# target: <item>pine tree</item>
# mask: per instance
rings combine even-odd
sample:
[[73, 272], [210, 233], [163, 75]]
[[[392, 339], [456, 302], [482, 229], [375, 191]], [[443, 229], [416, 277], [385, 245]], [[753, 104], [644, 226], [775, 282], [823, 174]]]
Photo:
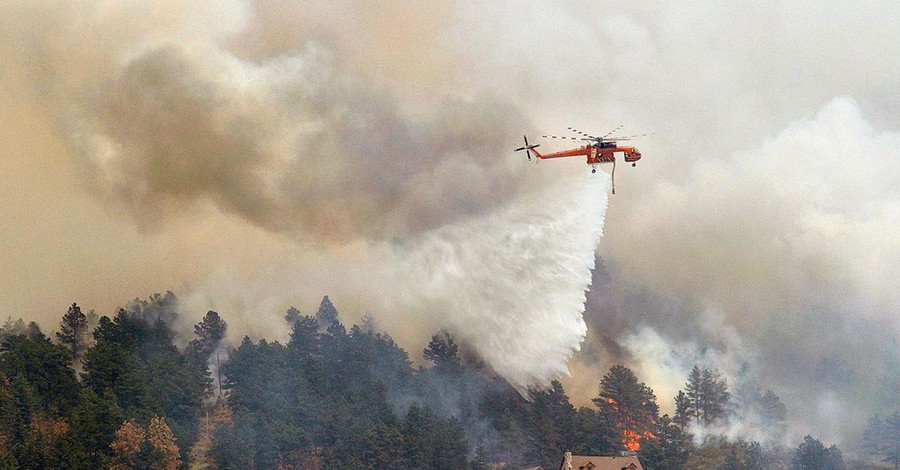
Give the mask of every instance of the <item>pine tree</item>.
[[316, 318], [322, 331], [327, 330], [332, 325], [338, 322], [338, 312], [327, 295], [323, 297], [323, 298], [316, 314]]
[[728, 411], [731, 395], [728, 389], [727, 380], [716, 370], [699, 369], [696, 365], [689, 375], [684, 394], [681, 399], [687, 402], [682, 401], [680, 413], [676, 410], [677, 419], [686, 423], [691, 419], [695, 419], [703, 425], [709, 425], [725, 417]]
[[158, 321], [161, 321], [168, 326], [172, 325], [178, 316], [177, 310], [179, 302], [176, 295], [168, 290], [165, 295], [157, 293], [152, 294], [147, 300], [135, 299], [128, 303], [124, 309], [134, 317], [146, 323], [151, 325]]
[[222, 426], [234, 427], [234, 421], [233, 412], [223, 400], [216, 403], [215, 407], [211, 410], [207, 409], [205, 417], [201, 421], [198, 437], [190, 449], [190, 463], [195, 466], [202, 467], [208, 466], [214, 463], [211, 453], [213, 445], [213, 439], [214, 433]]
[[844, 468], [842, 455], [838, 448], [834, 445], [826, 449], [821, 442], [807, 435], [795, 451], [792, 462], [795, 469], [800, 470], [841, 470]]
[[890, 464], [896, 469], [900, 468], [900, 413], [896, 412], [889, 416], [883, 419], [876, 415], [869, 419], [867, 426], [863, 434], [863, 449], [873, 455], [880, 457], [883, 462]]
[[224, 470], [237, 470], [258, 468], [255, 459], [257, 453], [256, 434], [249, 424], [238, 423], [233, 426], [221, 426], [215, 430], [213, 434], [212, 447], [209, 454], [217, 469]]
[[779, 441], [786, 431], [786, 427], [785, 423], [787, 416], [787, 409], [776, 394], [771, 390], [768, 390], [760, 397], [757, 405], [759, 409], [761, 424], [771, 438], [775, 441]]
[[67, 413], [77, 402], [80, 387], [70, 364], [71, 357], [68, 350], [63, 346], [51, 343], [38, 329], [31, 337], [19, 335], [6, 338], [3, 343], [3, 352], [0, 356], [0, 372], [13, 381], [21, 380], [25, 386], [31, 390], [42, 408], [54, 408], [62, 413]]
[[443, 372], [456, 371], [460, 369], [461, 365], [461, 360], [458, 355], [459, 350], [458, 346], [448, 332], [442, 330], [433, 336], [423, 353], [423, 357], [427, 360], [433, 361], [438, 370]]
[[531, 401], [528, 408], [528, 424], [526, 428], [529, 435], [529, 450], [526, 454], [528, 462], [537, 463], [549, 467], [555, 463], [561, 453], [574, 446], [574, 430], [571, 423], [575, 420], [576, 411], [566, 395], [562, 385], [559, 381], [553, 380], [549, 389], [531, 392]]
[[900, 468], [900, 413], [895, 412], [885, 420], [884, 432], [882, 436], [883, 440], [882, 455], [884, 455], [884, 461], [893, 465], [895, 469]]
[[608, 413], [601, 413], [596, 410], [586, 407], [582, 407], [577, 410], [573, 420], [574, 444], [570, 450], [576, 455], [608, 455], [621, 449], [621, 436], [612, 416]]
[[284, 318], [287, 323], [288, 323], [289, 327], [293, 327], [293, 326], [302, 316], [301, 312], [297, 309], [292, 306], [286, 311]]
[[360, 329], [364, 332], [374, 334], [377, 332], [377, 322], [375, 316], [369, 312], [366, 312], [360, 320]]
[[74, 302], [63, 317], [60, 326], [60, 331], [56, 333], [59, 342], [66, 346], [71, 352], [72, 360], [76, 362], [81, 358], [86, 344], [86, 336], [88, 324], [87, 316], [81, 312], [81, 308]]
[[703, 414], [703, 410], [705, 403], [705, 392], [703, 382], [703, 375], [701, 370], [698, 366], [694, 366], [689, 375], [684, 394], [687, 400], [687, 406], [685, 415], [689, 421], [691, 419], [699, 419]]
[[221, 318], [217, 312], [209, 310], [201, 321], [194, 326], [194, 330], [196, 338], [190, 342], [190, 349], [195, 352], [203, 359], [209, 358], [224, 338], [227, 332], [227, 323]]
[[174, 333], [161, 318], [148, 325], [143, 317], [121, 309], [113, 320], [103, 317], [94, 332], [96, 342], [85, 354], [83, 383], [100, 397], [110, 392], [126, 416], [148, 421], [154, 415], [167, 416], [173, 421], [176, 434], [181, 438], [191, 440], [190, 434], [196, 429], [197, 413], [208, 390], [209, 378], [206, 361], [197, 360], [197, 354], [182, 354], [172, 342]]
[[651, 435], [657, 423], [659, 408], [653, 391], [645, 384], [639, 381], [631, 370], [624, 366], [616, 365], [601, 380], [600, 396], [592, 400], [600, 409], [601, 414], [607, 414], [616, 425], [619, 430], [623, 445], [630, 450], [638, 450], [640, 438]]
[[654, 438], [645, 438], [641, 441], [639, 456], [644, 468], [656, 470], [678, 470], [683, 469], [689, 453], [689, 446], [679, 425], [673, 422], [667, 415], [663, 415], [658, 421], [653, 433]]
[[13, 336], [25, 334], [26, 326], [25, 322], [20, 318], [15, 320], [14, 321], [10, 315], [4, 323], [2, 327], [0, 327], [0, 340]]
[[410, 407], [402, 425], [403, 447], [403, 457], [407, 468], [438, 470], [449, 470], [467, 468], [466, 454], [467, 447], [462, 426], [455, 418], [444, 420], [437, 416], [428, 408], [414, 403]]
[[116, 437], [116, 432], [123, 420], [123, 413], [116, 403], [111, 393], [101, 397], [96, 395], [91, 389], [82, 389], [78, 404], [71, 412], [70, 427], [72, 434], [77, 436], [87, 454], [85, 463], [91, 468], [108, 468], [111, 452], [110, 445]]
[[10, 380], [0, 371], [0, 468], [16, 468], [17, 464], [14, 459], [15, 447], [18, 445], [17, 438], [23, 434], [23, 413], [20, 412], [20, 405]]
[[24, 468], [64, 468], [76, 470], [86, 469], [84, 451], [80, 444], [69, 431], [69, 426], [65, 419], [41, 412], [32, 416], [27, 436], [22, 449], [18, 457], [19, 464]]
[[706, 424], [710, 424], [719, 420], [725, 417], [731, 397], [726, 380], [719, 371], [715, 370], [711, 371], [703, 370], [703, 383], [707, 394], [706, 405], [703, 414], [703, 419]]
[[675, 403], [675, 414], [672, 420], [674, 424], [678, 425], [680, 430], [683, 431], [691, 419], [691, 403], [684, 391], [679, 390], [674, 399]]

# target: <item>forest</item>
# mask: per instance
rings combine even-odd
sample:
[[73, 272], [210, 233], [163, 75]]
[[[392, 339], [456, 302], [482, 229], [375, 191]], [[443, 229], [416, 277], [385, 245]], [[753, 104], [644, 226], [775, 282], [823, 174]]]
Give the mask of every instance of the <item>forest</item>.
[[794, 448], [728, 438], [708, 431], [750, 408], [763, 431], [777, 442], [785, 435], [789, 411], [772, 390], [754, 390], [751, 401], [738, 408], [727, 380], [718, 371], [694, 367], [674, 399], [674, 415], [662, 414], [656, 394], [625, 365], [615, 365], [597, 381], [597, 395], [590, 406], [574, 406], [558, 380], [543, 389], [517, 390], [446, 332], [439, 331], [424, 345], [419, 365], [386, 334], [377, 331], [369, 316], [348, 328], [327, 295], [315, 313], [309, 316], [292, 307], [285, 312], [283, 327], [291, 332], [287, 343], [244, 337], [236, 347], [226, 342], [227, 319], [210, 310], [187, 337], [175, 327], [179, 306], [177, 297], [171, 292], [129, 302], [111, 317], [82, 312], [80, 305], [71, 304], [53, 334], [45, 334], [36, 323], [10, 319], [0, 329], [0, 469], [436, 469], [517, 469], [536, 465], [556, 470], [565, 450], [580, 455], [638, 454], [645, 469], [833, 469], [898, 468], [900, 464], [900, 413], [871, 417], [863, 438], [862, 458], [847, 459], [836, 445], [828, 446], [809, 434]]

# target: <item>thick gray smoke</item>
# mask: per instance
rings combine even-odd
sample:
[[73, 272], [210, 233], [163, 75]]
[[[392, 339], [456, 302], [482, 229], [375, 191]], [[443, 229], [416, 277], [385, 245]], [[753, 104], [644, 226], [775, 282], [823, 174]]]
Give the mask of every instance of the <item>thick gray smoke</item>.
[[[851, 447], [869, 415], [897, 410], [900, 379], [899, 242], [900, 27], [898, 5], [888, 2], [661, 2], [506, 1], [420, 3], [258, 0], [145, 2], [0, 0], [1, 105], [0, 139], [9, 150], [10, 172], [0, 172], [1, 252], [4, 309], [42, 314], [75, 301], [101, 313], [125, 299], [187, 285], [193, 312], [214, 308], [229, 317], [230, 330], [269, 337], [291, 303], [308, 311], [327, 292], [350, 321], [368, 310], [411, 351], [441, 326], [498, 353], [517, 350], [499, 323], [541, 316], [528, 308], [497, 320], [500, 298], [474, 322], [467, 301], [518, 292], [480, 271], [476, 287], [435, 268], [449, 262], [495, 257], [496, 272], [516, 272], [521, 262], [503, 240], [524, 225], [496, 223], [523, 207], [535, 216], [567, 205], [552, 197], [531, 199], [546, 188], [586, 203], [582, 217], [603, 215], [596, 190], [559, 173], [584, 171], [582, 162], [568, 161], [525, 168], [510, 151], [531, 119], [542, 133], [561, 133], [567, 125], [599, 133], [627, 123], [626, 130], [657, 133], [635, 142], [645, 156], [636, 169], [621, 167], [600, 253], [610, 273], [608, 283], [596, 272], [587, 310], [587, 342], [566, 390], [584, 403], [597, 394], [597, 382], [612, 362], [627, 362], [655, 390], [665, 411], [693, 365], [720, 369], [732, 382], [747, 377], [776, 392], [788, 407], [794, 446], [803, 433]], [[580, 340], [576, 292], [567, 290], [559, 337], [543, 351], [558, 351], [539, 375], [518, 370], [520, 382], [530, 382], [558, 369]], [[547, 277], [563, 262], [579, 273], [590, 263], [581, 257], [601, 219], [557, 224], [539, 216], [548, 235], [576, 229], [568, 257], [549, 253]], [[130, 218], [111, 218], [80, 196], [88, 190]], [[408, 279], [426, 297], [385, 301], [402, 290], [399, 279]], [[429, 268], [402, 277], [395, 268], [413, 260]], [[469, 313], [423, 312], [445, 302]], [[150, 230], [138, 234], [124, 221], [132, 218]], [[66, 162], [71, 155], [80, 167], [77, 180]], [[65, 131], [52, 127], [44, 114], [53, 114]], [[572, 276], [560, 285], [588, 284]], [[524, 322], [523, 337], [538, 326]], [[481, 226], [483, 238], [466, 235]], [[457, 285], [473, 293], [455, 296]]]
[[114, 209], [123, 209], [145, 229], [166, 230], [166, 224], [209, 206], [270, 232], [282, 233], [314, 254], [267, 269], [262, 276], [245, 274], [242, 266], [220, 266], [209, 276], [186, 287], [185, 307], [198, 314], [215, 308], [228, 318], [232, 335], [255, 334], [278, 339], [286, 333], [280, 317], [299, 292], [310, 292], [309, 276], [326, 280], [317, 294], [330, 293], [340, 305], [366, 306], [387, 330], [419, 348], [437, 329], [447, 329], [481, 355], [496, 371], [521, 388], [539, 386], [568, 371], [565, 365], [584, 337], [586, 327], [581, 315], [605, 211], [605, 176], [576, 180], [551, 164], [538, 173], [511, 150], [529, 124], [515, 106], [487, 96], [442, 99], [427, 107], [408, 106], [390, 89], [350, 73], [337, 54], [341, 41], [314, 40], [300, 33], [292, 47], [277, 52], [248, 53], [262, 18], [251, 2], [208, 3], [185, 1], [154, 5], [95, 2], [15, 4], [5, 25], [21, 65], [45, 92], [44, 99], [58, 119], [89, 189]]
[[[19, 34], [22, 59], [42, 61], [32, 71], [58, 111], [92, 189], [112, 203], [123, 207], [148, 228], [158, 223], [161, 214], [190, 208], [196, 201], [211, 201], [219, 208], [267, 229], [346, 243], [357, 238], [381, 240], [422, 232], [483, 211], [510, 197], [521, 187], [524, 165], [502, 144], [525, 128], [526, 120], [509, 104], [488, 98], [474, 100], [448, 99], [422, 115], [410, 117], [403, 113], [391, 91], [356, 79], [338, 69], [329, 48], [308, 40], [289, 53], [255, 60], [240, 58], [229, 47], [228, 38], [240, 32], [243, 2], [231, 2], [207, 13], [226, 17], [206, 25], [210, 30], [196, 29], [202, 3], [136, 7], [110, 2], [78, 2], [68, 6], [77, 21], [61, 10], [61, 5], [27, 5], [18, 16], [34, 20], [6, 26]], [[129, 29], [133, 22], [164, 12], [172, 17], [165, 27]], [[54, 30], [53, 43], [44, 35]]]
[[[900, 276], [895, 260], [900, 258], [897, 232], [900, 222], [898, 183], [900, 179], [900, 133], [876, 133], [866, 122], [853, 99], [839, 98], [826, 105], [815, 118], [794, 123], [783, 131], [730, 163], [708, 162], [698, 164], [687, 183], [660, 186], [621, 223], [636, 233], [667, 235], [645, 237], [641, 247], [620, 248], [629, 261], [628, 269], [657, 295], [673, 299], [666, 310], [651, 306], [618, 333], [626, 336], [624, 346], [665, 389], [683, 388], [685, 372], [694, 364], [715, 366], [736, 382], [743, 368], [749, 367], [757, 379], [786, 399], [797, 434], [815, 426], [818, 434], [837, 441], [851, 426], [857, 432], [867, 415], [897, 407], [897, 357], [900, 352], [896, 281]], [[658, 351], [680, 351], [678, 362], [646, 350], [656, 343]], [[686, 353], [686, 343], [705, 353], [701, 356]], [[652, 370], [660, 364], [669, 364], [666, 372]], [[648, 337], [642, 328], [652, 328], [656, 333]]]
[[898, 406], [900, 338], [898, 285], [900, 181], [897, 90], [900, 71], [900, 23], [888, 20], [900, 14], [897, 4], [806, 1], [742, 4], [715, 2], [596, 2], [539, 0], [464, 6], [450, 36], [480, 82], [516, 77], [497, 89], [534, 110], [541, 128], [556, 133], [562, 121], [577, 128], [610, 129], [623, 122], [636, 132], [657, 131], [656, 135], [636, 141], [644, 156], [636, 171], [617, 173], [617, 195], [611, 204], [600, 252], [613, 277], [603, 300], [592, 290], [588, 302], [589, 341], [574, 368], [584, 380], [567, 384], [567, 390], [583, 390], [582, 399], [597, 395], [597, 379], [612, 362], [627, 361], [657, 392], [664, 410], [672, 411], [671, 393], [682, 387], [692, 365], [717, 367], [732, 380], [745, 364], [759, 384], [776, 392], [788, 407], [793, 446], [808, 432], [852, 452], [869, 415], [893, 412]]

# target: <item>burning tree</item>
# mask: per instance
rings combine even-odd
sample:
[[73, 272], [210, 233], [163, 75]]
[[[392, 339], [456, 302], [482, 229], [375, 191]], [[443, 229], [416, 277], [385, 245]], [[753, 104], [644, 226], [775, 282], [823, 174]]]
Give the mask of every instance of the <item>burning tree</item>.
[[615, 424], [622, 439], [622, 446], [631, 451], [639, 451], [641, 439], [656, 439], [654, 432], [658, 417], [659, 408], [653, 391], [644, 382], [639, 382], [634, 373], [626, 367], [616, 364], [602, 379], [600, 383], [601, 388], [599, 397], [592, 400], [600, 409], [600, 413], [608, 415]]

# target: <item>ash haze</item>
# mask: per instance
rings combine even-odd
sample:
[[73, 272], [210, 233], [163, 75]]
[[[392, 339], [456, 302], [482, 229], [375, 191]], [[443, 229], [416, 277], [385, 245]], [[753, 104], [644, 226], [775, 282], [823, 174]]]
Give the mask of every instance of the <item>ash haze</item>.
[[[382, 326], [411, 350], [419, 350], [436, 328], [445, 328], [474, 345], [500, 373], [521, 386], [543, 382], [571, 368], [566, 388], [583, 402], [596, 395], [599, 378], [611, 363], [624, 362], [655, 390], [665, 411], [693, 365], [718, 368], [734, 383], [751, 380], [775, 391], [788, 406], [793, 445], [808, 431], [829, 442], [853, 446], [868, 415], [896, 410], [900, 393], [900, 42], [899, 5], [889, 2], [757, 2], [753, 4], [553, 1], [405, 3], [248, 1], [171, 1], [150, 6], [134, 2], [29, 2], [2, 0], [0, 4], [0, 135], [4, 171], [0, 173], [0, 233], [3, 288], [0, 314], [38, 320], [50, 330], [72, 301], [106, 314], [129, 299], [172, 288], [183, 295], [187, 324], [212, 307], [228, 318], [232, 333], [278, 338], [280, 316], [291, 303], [308, 312], [327, 293], [350, 322], [370, 309]], [[586, 180], [584, 163], [569, 161], [528, 166], [511, 152], [522, 134], [561, 133], [568, 126], [601, 133], [624, 123], [626, 133], [658, 132], [635, 143], [645, 156], [638, 168], [620, 168], [604, 226], [606, 178]], [[597, 250], [605, 266], [589, 274], [601, 227], [605, 234]], [[542, 327], [549, 331], [539, 349], [527, 349]], [[582, 320], [584, 287], [593, 281]], [[547, 359], [535, 368], [530, 353]], [[570, 361], [586, 333], [586, 347]]]

